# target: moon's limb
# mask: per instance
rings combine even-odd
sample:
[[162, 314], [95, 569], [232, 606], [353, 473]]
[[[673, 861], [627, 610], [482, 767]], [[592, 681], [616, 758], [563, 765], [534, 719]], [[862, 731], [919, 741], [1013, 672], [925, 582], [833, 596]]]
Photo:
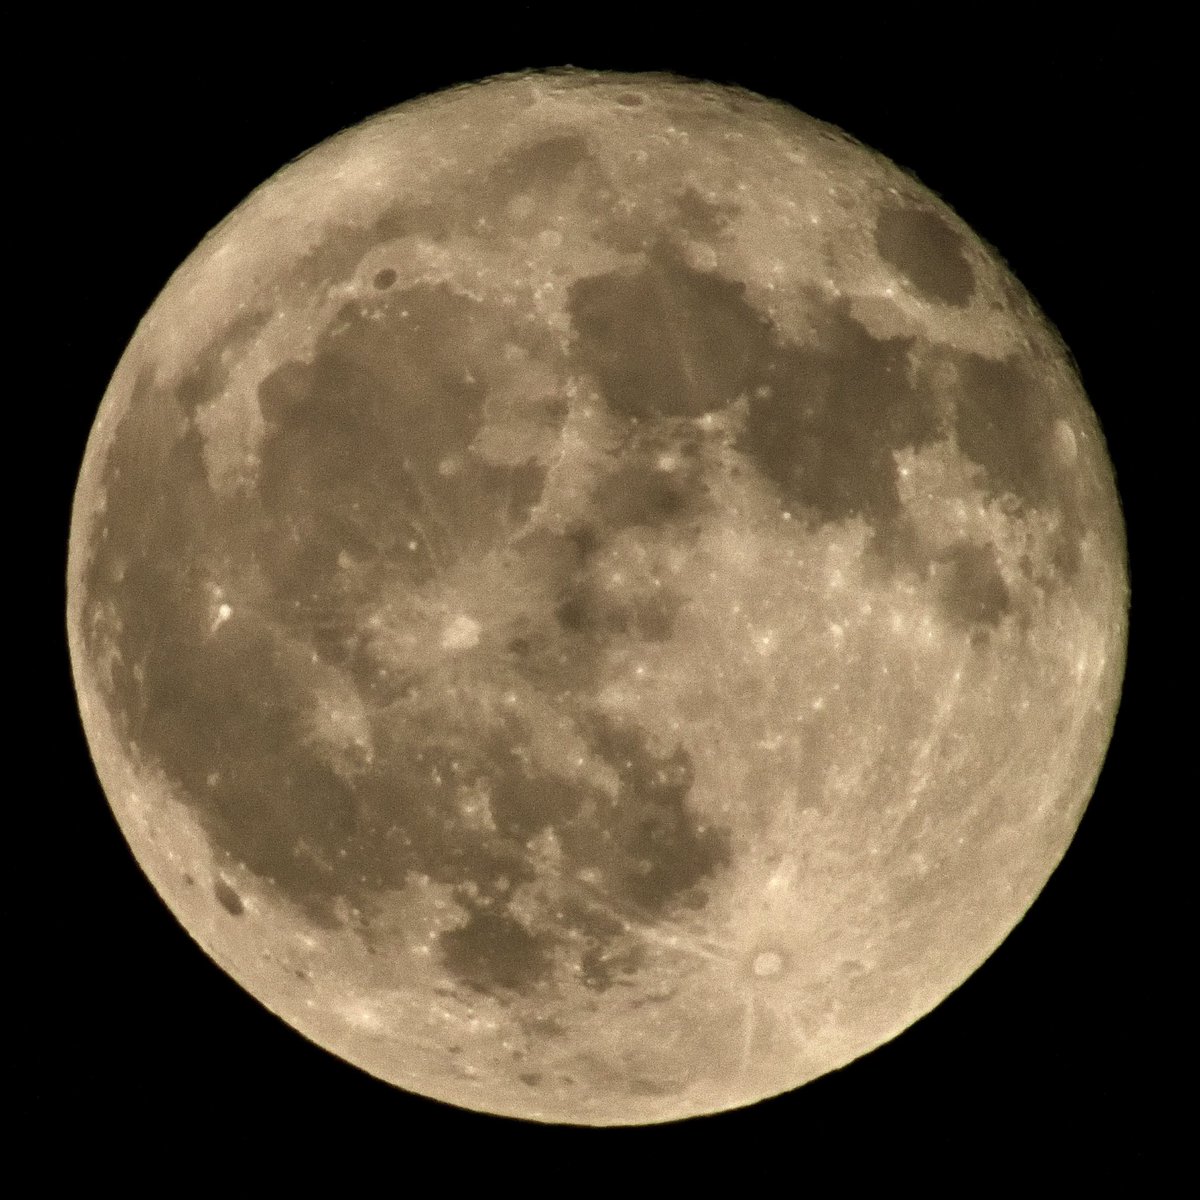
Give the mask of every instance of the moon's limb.
[[568, 74], [503, 80], [406, 105], [326, 143], [255, 192], [181, 267], [139, 329], [106, 395], [81, 473], [72, 531], [69, 629], [81, 704], [101, 779], [141, 864], [188, 930], [253, 994], [309, 1037], [385, 1079], [456, 1104], [526, 1117], [600, 1124], [660, 1120], [731, 1107], [804, 1083], [891, 1038], [962, 982], [1019, 919], [1062, 854], [1094, 784], [1114, 716], [1124, 654], [1126, 592], [1120, 512], [1099, 429], [1063, 350], [1015, 281], [949, 210], [894, 167], [814, 120], [746, 94], [659, 78]]

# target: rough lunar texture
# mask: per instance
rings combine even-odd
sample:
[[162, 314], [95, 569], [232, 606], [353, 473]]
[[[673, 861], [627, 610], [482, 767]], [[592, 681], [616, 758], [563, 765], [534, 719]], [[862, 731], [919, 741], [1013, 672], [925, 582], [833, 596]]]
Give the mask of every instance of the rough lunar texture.
[[1063, 853], [1092, 788], [1112, 725], [1124, 654], [1126, 585], [1120, 512], [1101, 436], [1066, 355], [1023, 291], [982, 243], [916, 181], [834, 129], [749, 94], [665, 78], [564, 73], [497, 80], [412, 103], [335, 138], [279, 173], [216, 229], [172, 279], [138, 331], [103, 402], [79, 482], [71, 546], [69, 627], [81, 706], [101, 778], [131, 845], [162, 896], [207, 951], [273, 1011], [320, 1044], [395, 1084], [463, 1106], [548, 1121], [606, 1124], [665, 1120], [753, 1102], [832, 1070], [893, 1036], [958, 986], [1017, 922]]

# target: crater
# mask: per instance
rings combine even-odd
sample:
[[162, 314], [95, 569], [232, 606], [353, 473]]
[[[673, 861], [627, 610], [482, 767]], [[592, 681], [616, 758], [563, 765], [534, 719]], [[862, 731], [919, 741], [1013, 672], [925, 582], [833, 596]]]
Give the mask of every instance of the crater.
[[752, 973], [758, 978], [769, 978], [780, 974], [784, 966], [784, 959], [777, 951], [765, 950], [758, 953], [754, 958], [751, 965]]
[[238, 893], [222, 879], [218, 877], [213, 881], [213, 891], [216, 898], [223, 908], [233, 916], [241, 916], [245, 910], [244, 903]]
[[774, 980], [786, 974], [791, 964], [790, 956], [782, 949], [769, 945], [759, 945], [746, 960], [747, 973], [755, 980], [766, 982]]

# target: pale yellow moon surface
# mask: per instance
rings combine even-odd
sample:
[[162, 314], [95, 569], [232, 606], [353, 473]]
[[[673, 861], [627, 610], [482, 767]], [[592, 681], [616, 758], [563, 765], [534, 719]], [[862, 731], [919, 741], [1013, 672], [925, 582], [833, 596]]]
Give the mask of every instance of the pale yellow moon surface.
[[659, 1122], [732, 1108], [797, 1087], [883, 1044], [936, 1005], [975, 970], [1018, 922], [1063, 855], [1095, 784], [1113, 725], [1125, 657], [1127, 586], [1122, 516], [1101, 431], [1059, 339], [997, 257], [917, 180], [835, 129], [749, 93], [667, 77], [568, 71], [500, 78], [410, 102], [327, 141], [261, 186], [179, 267], [137, 330], [101, 405], [76, 491], [69, 561], [69, 637], [82, 715], [102, 784], [140, 865], [188, 932], [255, 998], [317, 1044], [399, 1087], [468, 1108], [540, 1121], [602, 1125]]

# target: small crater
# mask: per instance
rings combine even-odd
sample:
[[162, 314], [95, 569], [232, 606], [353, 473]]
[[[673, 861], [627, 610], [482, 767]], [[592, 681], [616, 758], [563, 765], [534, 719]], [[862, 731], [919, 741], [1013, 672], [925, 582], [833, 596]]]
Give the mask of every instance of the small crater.
[[857, 145], [858, 143], [848, 134], [834, 127], [822, 128], [817, 131], [819, 137], [827, 141], [837, 144], [846, 144]]
[[777, 951], [763, 951], [756, 955], [752, 963], [752, 971], [755, 976], [765, 978], [776, 976], [782, 972], [784, 963], [782, 956]]
[[380, 290], [386, 290], [391, 287], [396, 283], [398, 276], [396, 270], [389, 268], [385, 268], [378, 271], [374, 277], [373, 282], [374, 286]]
[[773, 981], [786, 974], [790, 965], [789, 956], [782, 950], [769, 945], [756, 948], [745, 960], [745, 966], [750, 976], [757, 981]]
[[652, 1097], [666, 1096], [677, 1090], [656, 1080], [642, 1077], [630, 1080], [628, 1087], [630, 1094], [639, 1096]]
[[566, 1028], [551, 1016], [540, 1016], [521, 1021], [521, 1028], [531, 1037], [560, 1038], [566, 1035]]
[[245, 909], [244, 903], [236, 891], [221, 879], [217, 878], [213, 884], [213, 892], [219, 903], [233, 916], [239, 916], [243, 914]]

